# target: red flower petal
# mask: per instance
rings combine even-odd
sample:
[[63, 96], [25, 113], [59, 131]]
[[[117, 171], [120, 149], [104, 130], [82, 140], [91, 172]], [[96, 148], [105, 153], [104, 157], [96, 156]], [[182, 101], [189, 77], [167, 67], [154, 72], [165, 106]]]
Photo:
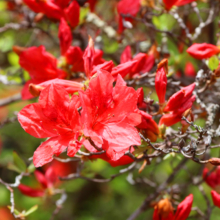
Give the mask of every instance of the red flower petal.
[[18, 188], [21, 192], [23, 194], [27, 196], [34, 197], [43, 197], [45, 193], [44, 194], [44, 190], [32, 189], [32, 188], [22, 184], [21, 183], [18, 187]]
[[131, 47], [130, 46], [126, 46], [122, 54], [121, 53], [120, 61], [121, 65], [123, 63], [125, 63], [132, 60], [132, 59]]
[[177, 0], [163, 0], [164, 4], [166, 9], [169, 10], [179, 1]]
[[65, 56], [66, 60], [68, 64], [72, 65], [72, 71], [75, 72], [84, 72], [84, 67], [83, 52], [80, 47], [76, 47], [70, 46], [64, 56]]
[[115, 77], [116, 79], [117, 75], [119, 75], [120, 74], [123, 78], [128, 74], [130, 73], [132, 68], [135, 64], [138, 61], [134, 60], [136, 61], [129, 61], [125, 63], [119, 65], [113, 68], [111, 73], [113, 77]]
[[[56, 136], [57, 134], [58, 133], [54, 130], [53, 129], [55, 125], [55, 124], [52, 125], [52, 129], [49, 129], [51, 128], [47, 126], [51, 124], [51, 123], [43, 114], [42, 110], [39, 104], [37, 103], [33, 104], [28, 105], [20, 111], [18, 115], [18, 119], [22, 127], [26, 132], [35, 137], [40, 138], [45, 138], [51, 136]], [[46, 127], [44, 126], [47, 125]]]
[[46, 141], [41, 144], [34, 153], [33, 160], [35, 167], [40, 167], [52, 161], [53, 159], [53, 155], [59, 156], [59, 154], [66, 150], [67, 147], [72, 137], [66, 137], [62, 138], [58, 136], [59, 137], [53, 137]]
[[44, 174], [37, 170], [36, 169], [34, 173], [37, 180], [42, 186], [44, 188], [48, 188], [48, 184], [47, 179], [46, 179]]

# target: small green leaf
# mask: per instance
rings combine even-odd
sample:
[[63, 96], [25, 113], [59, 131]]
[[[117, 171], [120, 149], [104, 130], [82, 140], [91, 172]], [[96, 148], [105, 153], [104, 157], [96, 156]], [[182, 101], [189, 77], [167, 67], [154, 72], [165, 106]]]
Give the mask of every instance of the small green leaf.
[[32, 207], [27, 211], [25, 212], [24, 216], [27, 216], [34, 212], [38, 209], [38, 205], [36, 205]]
[[28, 166], [27, 171], [28, 169], [28, 173], [33, 173], [35, 170], [36, 169], [33, 163], [32, 163]]
[[212, 56], [208, 61], [208, 66], [212, 71], [216, 69], [218, 67], [219, 63], [218, 57], [216, 56]]
[[9, 163], [7, 166], [8, 169], [16, 172], [21, 173], [21, 170], [16, 166], [12, 163]]
[[14, 164], [20, 171], [21, 172], [25, 172], [26, 170], [26, 165], [22, 159], [20, 158], [16, 152], [13, 152], [13, 160]]
[[12, 52], [11, 52], [9, 53], [8, 54], [8, 59], [9, 63], [13, 66], [19, 66], [19, 57], [16, 53]]
[[[17, 215], [20, 215], [20, 212], [18, 210], [14, 209], [14, 213]], [[8, 210], [11, 210], [11, 206], [6, 206], [10, 209]]]
[[171, 156], [171, 154], [166, 154], [163, 158], [163, 160], [166, 160], [170, 158]]

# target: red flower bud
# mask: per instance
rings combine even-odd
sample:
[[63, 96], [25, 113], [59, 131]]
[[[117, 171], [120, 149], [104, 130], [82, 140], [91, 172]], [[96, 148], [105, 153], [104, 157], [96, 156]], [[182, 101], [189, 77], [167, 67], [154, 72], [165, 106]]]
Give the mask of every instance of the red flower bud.
[[205, 59], [210, 58], [210, 57], [219, 53], [220, 53], [220, 48], [217, 47], [217, 46], [210, 44], [205, 43], [199, 44], [196, 43], [194, 44], [187, 49], [187, 51], [190, 55], [196, 59]]
[[[185, 104], [186, 104], [188, 100], [189, 100], [192, 95], [192, 93], [195, 87], [195, 83], [192, 84], [188, 86], [183, 88], [179, 91], [170, 97], [164, 110], [165, 111], [175, 111], [181, 108]], [[182, 113], [186, 110], [188, 109], [185, 109]]]
[[154, 208], [155, 210], [153, 216], [153, 220], [157, 220], [159, 219], [163, 220], [168, 219], [169, 216], [169, 219], [173, 219], [173, 208], [171, 203], [167, 198], [165, 199], [160, 200]]
[[208, 160], [208, 162], [215, 166], [219, 166], [220, 164], [220, 158], [212, 158]]
[[72, 27], [76, 27], [79, 23], [80, 9], [80, 7], [77, 1], [75, 0], [69, 5], [69, 7], [64, 10], [65, 16], [67, 20], [68, 22], [69, 20], [69, 22]]
[[193, 77], [197, 76], [196, 75], [196, 72], [194, 67], [192, 63], [191, 62], [187, 62], [185, 66], [185, 70], [184, 71], [186, 76]]
[[74, 72], [84, 72], [84, 67], [83, 52], [80, 47], [74, 46], [75, 47], [71, 46], [70, 46], [64, 56], [65, 56], [66, 60], [68, 64], [72, 65], [72, 69], [70, 69]]
[[69, 27], [64, 18], [61, 18], [59, 27], [59, 31], [58, 36], [60, 40], [60, 44], [61, 54], [64, 55], [67, 51], [71, 45], [72, 41], [72, 35], [70, 27]]
[[165, 98], [167, 82], [167, 78], [166, 76], [168, 72], [168, 61], [167, 59], [163, 59], [158, 65], [158, 66], [155, 79], [155, 86], [157, 95], [159, 99], [159, 103], [162, 104], [165, 102]]
[[85, 72], [87, 77], [90, 77], [91, 75], [91, 73], [93, 66], [94, 52], [95, 54], [94, 47], [94, 43], [91, 37], [89, 35], [89, 43], [85, 51], [83, 56], [84, 62], [84, 66]]
[[188, 217], [191, 211], [193, 200], [193, 195], [191, 194], [188, 196], [178, 205], [177, 210], [175, 214], [175, 218], [173, 219], [178, 220], [186, 220]]
[[212, 198], [214, 205], [218, 207], [219, 209], [220, 207], [220, 193], [219, 195], [216, 191], [212, 190], [211, 193]]
[[120, 60], [120, 62], [121, 64], [132, 60], [131, 46], [130, 48], [130, 46], [126, 46], [124, 50], [121, 55]]

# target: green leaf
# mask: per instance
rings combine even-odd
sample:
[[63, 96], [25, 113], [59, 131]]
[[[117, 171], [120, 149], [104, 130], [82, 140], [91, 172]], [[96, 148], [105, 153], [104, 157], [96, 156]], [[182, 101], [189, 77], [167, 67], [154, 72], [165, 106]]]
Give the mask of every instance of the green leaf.
[[212, 71], [216, 69], [218, 67], [219, 63], [218, 57], [216, 56], [212, 56], [208, 61], [208, 66]]
[[28, 169], [28, 173], [33, 173], [35, 170], [36, 169], [33, 163], [33, 162], [28, 166], [27, 171]]
[[25, 172], [26, 170], [26, 165], [24, 161], [20, 158], [16, 152], [13, 152], [13, 160], [14, 164], [18, 169], [19, 170], [21, 171], [19, 172]]
[[21, 173], [21, 170], [16, 166], [12, 163], [9, 163], [7, 166], [8, 169], [16, 172]]
[[[14, 213], [17, 215], [20, 215], [20, 212], [18, 210], [14, 209]], [[10, 209], [8, 210], [11, 210], [11, 206], [6, 206]]]
[[16, 53], [12, 52], [11, 52], [9, 53], [8, 54], [8, 59], [9, 63], [13, 66], [19, 66], [19, 57]]
[[24, 216], [27, 216], [34, 212], [38, 209], [38, 205], [34, 205], [36, 206], [31, 207], [29, 210], [24, 213]]
[[160, 16], [153, 16], [152, 20], [154, 25], [156, 26], [156, 28], [161, 30], [168, 31], [173, 29], [174, 25], [176, 22], [175, 20], [171, 15], [167, 14], [163, 14]]
[[5, 11], [7, 8], [7, 3], [5, 2], [0, 2], [0, 11]]

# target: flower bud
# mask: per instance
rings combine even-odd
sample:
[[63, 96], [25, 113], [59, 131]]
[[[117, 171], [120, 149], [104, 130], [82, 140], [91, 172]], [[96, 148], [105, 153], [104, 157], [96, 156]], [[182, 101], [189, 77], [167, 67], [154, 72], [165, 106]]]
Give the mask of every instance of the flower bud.
[[36, 85], [32, 83], [30, 84], [29, 85], [29, 91], [34, 97], [38, 97], [43, 89], [45, 89], [41, 86]]
[[15, 46], [17, 45], [13, 46], [13, 48], [12, 48], [15, 53], [19, 56], [22, 52], [26, 50], [26, 48], [25, 47]]
[[168, 61], [167, 59], [163, 59], [158, 65], [158, 66], [155, 79], [155, 87], [156, 91], [159, 101], [160, 105], [162, 105], [165, 101], [166, 88], [167, 84], [167, 79], [166, 75], [168, 74]]
[[93, 39], [89, 36], [89, 43], [87, 47], [83, 56], [84, 63], [84, 67], [85, 71], [87, 77], [90, 77], [91, 76], [91, 72], [93, 67], [93, 63], [95, 51], [94, 50], [94, 43]]
[[220, 164], [220, 158], [212, 158], [208, 160], [208, 162], [215, 166], [219, 166]]
[[155, 207], [156, 210], [157, 208], [159, 216], [163, 218], [169, 217], [168, 216], [171, 211], [171, 213], [173, 212], [173, 208], [171, 202], [170, 203], [169, 199], [165, 198], [167, 199], [164, 199], [160, 200], [156, 206]]

